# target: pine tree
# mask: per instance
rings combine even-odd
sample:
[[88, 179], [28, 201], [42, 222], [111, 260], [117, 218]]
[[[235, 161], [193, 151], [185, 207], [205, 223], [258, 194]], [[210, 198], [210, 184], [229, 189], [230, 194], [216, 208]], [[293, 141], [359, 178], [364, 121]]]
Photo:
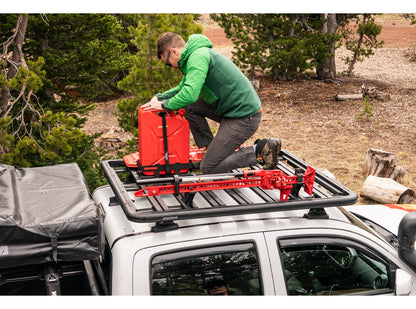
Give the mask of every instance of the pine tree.
[[134, 98], [119, 101], [117, 105], [119, 113], [119, 122], [121, 126], [127, 130], [137, 134], [137, 107], [144, 103], [148, 102], [156, 93], [162, 92], [175, 86], [179, 83], [182, 77], [181, 72], [173, 72], [172, 69], [168, 68], [157, 58], [156, 51], [156, 42], [160, 35], [168, 31], [180, 34], [186, 42], [189, 35], [202, 32], [202, 28], [198, 25], [194, 23], [196, 16], [192, 14], [140, 14], [128, 17], [131, 25], [128, 29], [131, 36], [131, 41], [138, 52], [131, 55], [129, 61], [131, 65], [128, 76], [118, 83], [120, 89], [132, 95]]
[[[252, 78], [256, 69], [270, 76], [276, 80], [289, 80], [306, 71], [316, 69], [318, 79], [332, 79], [336, 77], [335, 58], [335, 48], [343, 44], [353, 52], [353, 56], [345, 60], [350, 66], [347, 73], [351, 73], [356, 61], [361, 61], [373, 53], [373, 49], [381, 46], [383, 42], [377, 42], [377, 36], [381, 31], [381, 26], [376, 25], [373, 14], [240, 14], [211, 14], [211, 17], [223, 27], [227, 37], [232, 39], [234, 45], [233, 60], [240, 67], [247, 70]], [[351, 28], [351, 22], [356, 22], [356, 27]]]
[[333, 35], [323, 34], [320, 30], [324, 21], [319, 19], [319, 15], [297, 14], [211, 14], [212, 18], [222, 26], [227, 36], [233, 40], [236, 50], [233, 54], [233, 61], [242, 68], [247, 69], [251, 76], [254, 74], [254, 69], [259, 69], [276, 80], [288, 80], [309, 69], [315, 68], [327, 57], [331, 56], [330, 50], [333, 43]]
[[347, 76], [353, 74], [354, 67], [357, 61], [363, 61], [364, 58], [374, 54], [373, 49], [377, 49], [383, 45], [385, 41], [378, 41], [377, 37], [381, 32], [382, 26], [375, 23], [375, 16], [372, 14], [363, 14], [361, 15], [352, 15], [351, 21], [355, 23], [355, 27], [344, 26], [341, 30], [342, 36], [345, 41], [346, 48], [352, 52], [352, 57], [346, 57], [345, 61], [349, 66], [346, 72]]
[[102, 99], [117, 93], [118, 74], [127, 68], [127, 59], [128, 55], [125, 51], [127, 44], [119, 40], [123, 30], [119, 20], [116, 16], [105, 14], [36, 14], [30, 16], [30, 26], [28, 30], [27, 54], [41, 56], [45, 59], [45, 69], [48, 73], [48, 77], [58, 89], [54, 89], [72, 105], [77, 100], [70, 100], [80, 97], [90, 100]]
[[[6, 104], [0, 109], [0, 162], [18, 167], [28, 167], [50, 165], [71, 162], [76, 162], [82, 169], [91, 190], [104, 183], [100, 174], [99, 163], [100, 153], [94, 150], [93, 138], [79, 130], [83, 120], [60, 111], [48, 111], [47, 107], [50, 102], [55, 102], [59, 107], [59, 102], [50, 97], [47, 101], [40, 95], [45, 93], [45, 88], [48, 84], [47, 73], [44, 69], [46, 60], [42, 57], [35, 57], [26, 53], [25, 46], [26, 29], [23, 25], [30, 26], [30, 20], [27, 15], [19, 16], [15, 15], [16, 26], [9, 32], [10, 36], [2, 45], [1, 55], [1, 63], [0, 86], [2, 98], [5, 98]], [[8, 51], [12, 48], [12, 54]]]

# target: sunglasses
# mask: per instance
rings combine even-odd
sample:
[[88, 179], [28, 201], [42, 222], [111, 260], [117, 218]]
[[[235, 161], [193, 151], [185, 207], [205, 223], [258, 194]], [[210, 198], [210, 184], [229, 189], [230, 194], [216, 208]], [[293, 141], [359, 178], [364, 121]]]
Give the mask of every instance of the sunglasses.
[[167, 55], [167, 57], [165, 61], [165, 65], [168, 67], [172, 67], [173, 66], [169, 63], [168, 62], [170, 55], [170, 49]]

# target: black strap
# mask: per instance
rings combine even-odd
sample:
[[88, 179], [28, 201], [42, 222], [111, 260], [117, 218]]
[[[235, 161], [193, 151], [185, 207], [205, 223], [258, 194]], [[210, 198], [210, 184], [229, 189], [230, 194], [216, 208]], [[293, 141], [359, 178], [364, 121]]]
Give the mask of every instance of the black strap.
[[58, 246], [57, 236], [56, 234], [51, 236], [51, 243], [52, 253], [52, 257], [54, 262], [57, 262], [57, 253], [58, 255], [57, 248], [58, 250], [57, 246]]
[[179, 177], [176, 173], [174, 176], [173, 174], [175, 188], [174, 193], [175, 196], [179, 196]]
[[168, 145], [167, 134], [166, 115], [165, 111], [158, 114], [162, 117], [162, 127], [163, 133], [164, 151], [165, 152], [164, 154], [166, 167], [166, 171], [169, 175], [171, 172], [171, 170], [169, 162], [169, 156]]

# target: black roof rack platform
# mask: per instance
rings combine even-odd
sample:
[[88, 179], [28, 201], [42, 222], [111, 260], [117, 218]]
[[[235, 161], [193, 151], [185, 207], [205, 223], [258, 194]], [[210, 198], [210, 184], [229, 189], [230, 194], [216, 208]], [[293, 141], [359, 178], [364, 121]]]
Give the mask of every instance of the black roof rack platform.
[[[336, 181], [327, 177], [319, 171], [315, 171], [313, 187], [310, 191], [311, 196], [306, 194], [306, 183], [303, 193], [300, 185], [294, 185], [287, 199], [282, 201], [278, 190], [266, 190], [259, 186], [244, 188], [221, 189], [220, 191], [208, 190], [201, 192], [189, 192], [182, 193], [178, 188], [181, 183], [190, 179], [195, 179], [197, 175], [191, 173], [185, 174], [160, 177], [148, 176], [142, 176], [133, 168], [127, 167], [122, 159], [108, 160], [101, 163], [105, 175], [118, 201], [122, 207], [128, 219], [135, 222], [171, 222], [175, 220], [269, 212], [295, 210], [309, 210], [356, 204], [357, 198], [356, 194]], [[298, 175], [299, 184], [303, 184], [303, 178], [308, 168], [308, 164], [282, 148], [279, 154], [279, 162], [277, 167], [286, 175], [293, 176]], [[148, 187], [157, 185], [169, 185], [177, 188], [167, 195], [142, 195], [135, 198], [134, 193], [144, 190]], [[223, 174], [205, 175], [201, 176], [215, 179], [232, 175], [241, 175], [241, 170]], [[261, 169], [261, 166], [253, 166], [252, 170]], [[120, 179], [124, 173], [125, 181]]]

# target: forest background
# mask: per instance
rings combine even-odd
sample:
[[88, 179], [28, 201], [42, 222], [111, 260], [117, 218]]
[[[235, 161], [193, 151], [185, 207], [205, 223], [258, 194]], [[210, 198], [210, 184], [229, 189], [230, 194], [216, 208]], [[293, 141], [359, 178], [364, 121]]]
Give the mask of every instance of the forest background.
[[[414, 149], [415, 75], [415, 27], [414, 16], [410, 14], [263, 14], [256, 16], [252, 14], [38, 14], [22, 15], [2, 14], [0, 20], [0, 39], [3, 44], [0, 81], [1, 92], [0, 119], [0, 162], [19, 167], [40, 166], [76, 161], [83, 171], [91, 190], [105, 183], [98, 164], [103, 158], [118, 157], [137, 149], [137, 107], [146, 102], [155, 94], [176, 85], [182, 76], [164, 67], [155, 55], [155, 43], [159, 35], [166, 31], [177, 31], [186, 39], [190, 33], [205, 33], [213, 42], [215, 48], [232, 59], [260, 86], [258, 90], [265, 111], [262, 126], [253, 138], [273, 135], [283, 138], [284, 147], [319, 168], [329, 170], [342, 183], [357, 192], [365, 179], [362, 171], [366, 150], [372, 146], [397, 153], [398, 164], [408, 169], [402, 183], [411, 188], [416, 188]], [[380, 97], [348, 102], [338, 102], [333, 99], [336, 94], [360, 92], [363, 85], [368, 88], [377, 88]], [[109, 129], [120, 143], [106, 145], [100, 142]], [[396, 61], [400, 62], [389, 67], [389, 73], [384, 73], [385, 66]], [[365, 67], [376, 60], [377, 68]], [[388, 38], [389, 27], [397, 32]], [[389, 45], [400, 40], [401, 46]]]

